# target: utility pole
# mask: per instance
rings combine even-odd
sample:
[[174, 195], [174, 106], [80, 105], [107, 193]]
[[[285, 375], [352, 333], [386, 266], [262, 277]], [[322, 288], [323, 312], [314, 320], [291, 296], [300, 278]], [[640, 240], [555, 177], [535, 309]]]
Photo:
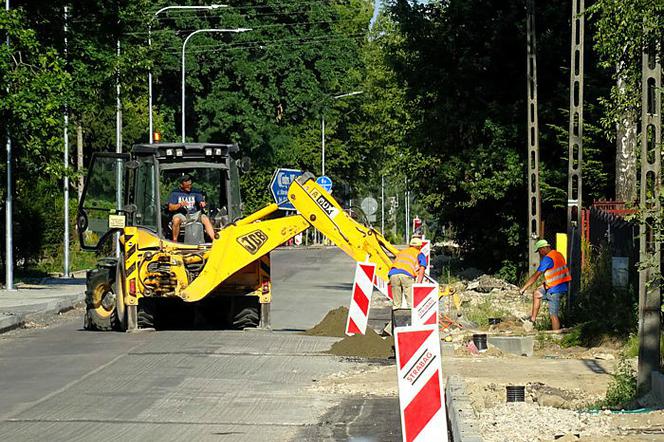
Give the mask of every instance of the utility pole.
[[[13, 193], [12, 170], [12, 142], [8, 126], [6, 134], [6, 178], [5, 227], [5, 289], [8, 291], [15, 291], [13, 281], [13, 270], [14, 266], [13, 255]], [[10, 11], [10, 0], [5, 0], [5, 5], [6, 11]], [[9, 32], [7, 32], [6, 43], [8, 50], [10, 46]], [[6, 89], [8, 96], [11, 91], [8, 84]]]
[[385, 215], [384, 204], [384, 175], [381, 175], [381, 235], [385, 235], [384, 230], [385, 225], [384, 220]]
[[325, 123], [324, 112], [321, 116], [321, 176], [325, 176]]
[[568, 193], [567, 216], [568, 250], [567, 259], [572, 279], [570, 283], [567, 306], [568, 312], [574, 297], [578, 294], [580, 288], [581, 268], [581, 247], [580, 224], [582, 205], [583, 136], [584, 72], [584, 37], [585, 11], [584, 0], [572, 0], [572, 10], [570, 89], [569, 133], [568, 152]]
[[404, 180], [405, 184], [404, 199], [405, 221], [405, 236], [406, 244], [408, 244], [410, 239], [410, 206], [408, 186], [408, 181], [407, 176]]
[[80, 122], [77, 126], [77, 170], [79, 174], [78, 181], [77, 192], [78, 190], [78, 201], [80, 202], [82, 196], [84, 184], [84, 177], [82, 173], [83, 169], [84, 160], [83, 145], [83, 130]]
[[[116, 52], [117, 64], [118, 66], [116, 70], [116, 153], [122, 153], [122, 109], [120, 93], [121, 92], [120, 79], [120, 66], [121, 46], [119, 37], [116, 43]], [[119, 158], [116, 163], [116, 210], [122, 210], [122, 197], [123, 193], [122, 189], [123, 185], [123, 163]], [[119, 257], [121, 252], [121, 248], [119, 240], [120, 238], [119, 232], [116, 236], [116, 256]]]
[[[64, 168], [65, 172], [63, 181], [64, 201], [64, 242], [63, 277], [67, 279], [70, 275], [69, 262], [70, 264], [69, 249], [70, 244], [69, 233], [69, 178], [67, 174], [69, 167], [69, 143], [68, 128], [69, 122], [68, 105], [65, 100], [64, 111]], [[66, 64], [68, 59], [68, 41], [67, 37], [68, 31], [68, 7], [64, 5], [64, 58]]]
[[649, 41], [644, 45], [642, 57], [642, 97], [640, 206], [641, 214], [640, 226], [639, 303], [639, 346], [637, 388], [639, 394], [646, 394], [651, 389], [651, 373], [660, 369], [660, 310], [661, 306], [660, 291], [661, 277], [660, 273], [661, 261], [660, 236], [661, 220], [660, 191], [661, 183], [661, 113], [662, 109], [661, 96], [661, 47], [658, 42]]
[[539, 265], [539, 259], [536, 253], [535, 242], [540, 238], [541, 208], [539, 177], [539, 143], [538, 120], [537, 85], [536, 56], [536, 44], [534, 0], [527, 0], [527, 56], [528, 126], [528, 232], [528, 251], [529, 273], [534, 272]]

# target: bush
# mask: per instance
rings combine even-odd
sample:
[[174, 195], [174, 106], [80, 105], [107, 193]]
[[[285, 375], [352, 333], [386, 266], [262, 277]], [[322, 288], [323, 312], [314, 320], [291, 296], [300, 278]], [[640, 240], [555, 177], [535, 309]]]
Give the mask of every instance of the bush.
[[633, 289], [624, 290], [614, 289], [611, 282], [611, 256], [608, 249], [602, 248], [599, 253], [584, 270], [581, 292], [573, 298], [568, 314], [567, 309], [563, 309], [563, 321], [568, 325], [580, 324], [581, 339], [585, 345], [592, 344], [593, 336], [608, 335], [620, 338], [627, 336], [635, 330], [637, 325], [637, 310], [638, 300]]
[[502, 261], [500, 269], [496, 272], [495, 276], [508, 282], [513, 284], [517, 284], [519, 280], [519, 268], [517, 264], [513, 262], [508, 260]]
[[612, 375], [612, 379], [609, 384], [605, 399], [600, 406], [611, 408], [624, 408], [627, 404], [635, 399], [637, 390], [637, 384], [636, 373], [630, 364], [628, 360], [623, 357], [619, 361], [616, 372]]

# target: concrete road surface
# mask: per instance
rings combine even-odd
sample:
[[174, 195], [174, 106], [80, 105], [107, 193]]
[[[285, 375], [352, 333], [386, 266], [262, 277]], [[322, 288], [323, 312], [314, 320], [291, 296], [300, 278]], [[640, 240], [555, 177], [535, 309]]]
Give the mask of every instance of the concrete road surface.
[[370, 365], [364, 361], [354, 361], [325, 354], [335, 339], [303, 336], [297, 332], [316, 324], [329, 309], [347, 304], [354, 263], [337, 249], [281, 250], [273, 253], [273, 332], [247, 331], [164, 331], [129, 334], [81, 331], [82, 317], [40, 330], [23, 330], [0, 336], [0, 440], [23, 441], [43, 440], [54, 441], [247, 441], [336, 440], [388, 441], [400, 439], [397, 398], [316, 392], [312, 387], [319, 380], [336, 372], [360, 370]]

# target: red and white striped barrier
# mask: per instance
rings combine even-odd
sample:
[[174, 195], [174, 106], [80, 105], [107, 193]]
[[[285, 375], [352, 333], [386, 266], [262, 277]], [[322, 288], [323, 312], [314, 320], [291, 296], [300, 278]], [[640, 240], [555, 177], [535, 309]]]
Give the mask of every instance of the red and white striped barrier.
[[374, 283], [375, 288], [386, 297], [392, 301], [393, 297], [392, 293], [391, 286], [388, 281], [384, 280], [376, 274], [375, 276]]
[[439, 313], [438, 306], [438, 294], [439, 292], [438, 285], [434, 283], [415, 283], [412, 288], [413, 292], [413, 303], [411, 324], [414, 326], [419, 325], [429, 325], [438, 324]]
[[346, 335], [351, 336], [355, 334], [365, 334], [367, 325], [374, 284], [373, 285], [376, 265], [372, 263], [357, 263], [356, 268], [352, 294], [345, 331]]
[[397, 364], [399, 396], [403, 441], [410, 442], [448, 441], [447, 423], [445, 405], [443, 397], [443, 388], [438, 326], [436, 325], [401, 327], [395, 327], [395, 344]]

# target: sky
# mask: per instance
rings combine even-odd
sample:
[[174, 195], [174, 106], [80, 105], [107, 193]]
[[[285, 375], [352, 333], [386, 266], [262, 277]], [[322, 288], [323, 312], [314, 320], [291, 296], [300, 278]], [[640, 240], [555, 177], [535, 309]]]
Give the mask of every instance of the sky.
[[370, 22], [370, 29], [372, 28], [376, 20], [377, 19], [381, 4], [381, 0], [374, 0], [374, 11], [373, 16]]

